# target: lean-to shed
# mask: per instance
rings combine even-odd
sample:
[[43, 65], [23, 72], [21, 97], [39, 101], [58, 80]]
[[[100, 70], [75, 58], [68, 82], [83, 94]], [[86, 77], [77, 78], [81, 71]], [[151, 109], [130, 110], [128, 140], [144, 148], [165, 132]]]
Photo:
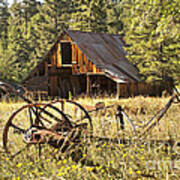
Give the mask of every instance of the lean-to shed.
[[[83, 93], [88, 95], [93, 94], [115, 94], [119, 97], [123, 97], [134, 96], [140, 94], [147, 94], [150, 92], [150, 88], [141, 81], [137, 70], [126, 58], [126, 53], [123, 48], [124, 45], [119, 36], [110, 34], [88, 32], [72, 31], [67, 31], [62, 33], [49, 51], [46, 56], [26, 79], [23, 83], [32, 91], [39, 91], [52, 96], [59, 96], [63, 98], [68, 98], [69, 94], [75, 96]], [[157, 93], [160, 90], [155, 88], [153, 92]]]

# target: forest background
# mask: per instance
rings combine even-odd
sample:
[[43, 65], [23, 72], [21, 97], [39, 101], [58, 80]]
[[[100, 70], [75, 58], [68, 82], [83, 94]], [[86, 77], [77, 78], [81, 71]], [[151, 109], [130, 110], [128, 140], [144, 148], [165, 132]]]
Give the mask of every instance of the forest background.
[[42, 1], [32, 0], [23, 0], [19, 1], [15, 0], [10, 4], [5, 0], [0, 0], [0, 79], [4, 79], [18, 82], [22, 82], [36, 65], [40, 62], [63, 30], [74, 30], [100, 32], [119, 34], [126, 44], [127, 57], [139, 70], [142, 77], [146, 82], [158, 81], [165, 82], [170, 81], [177, 85], [180, 84], [180, 0], [91, 0], [46, 0]]

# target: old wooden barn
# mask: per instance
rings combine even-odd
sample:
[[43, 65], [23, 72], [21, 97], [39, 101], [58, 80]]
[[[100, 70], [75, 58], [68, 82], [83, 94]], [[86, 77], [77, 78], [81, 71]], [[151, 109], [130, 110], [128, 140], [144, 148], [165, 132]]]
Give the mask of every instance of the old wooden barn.
[[126, 54], [123, 48], [123, 43], [118, 35], [114, 35], [108, 34], [87, 32], [71, 31], [63, 32], [45, 57], [24, 81], [24, 85], [31, 91], [35, 93], [39, 92], [53, 96], [58, 96], [64, 98], [68, 98], [70, 94], [73, 96], [84, 94], [88, 95], [93, 94], [99, 94], [103, 95], [108, 94], [114, 94], [120, 97], [136, 96], [137, 95], [152, 95], [152, 93], [157, 94], [163, 90], [155, 86], [150, 86], [142, 82], [138, 74], [138, 70], [127, 60], [125, 56]]

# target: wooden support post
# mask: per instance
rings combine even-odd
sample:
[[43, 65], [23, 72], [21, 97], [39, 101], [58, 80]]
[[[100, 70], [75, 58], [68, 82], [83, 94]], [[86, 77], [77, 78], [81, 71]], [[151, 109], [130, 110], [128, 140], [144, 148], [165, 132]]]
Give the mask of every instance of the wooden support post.
[[139, 90], [138, 83], [136, 83], [136, 91], [137, 89], [136, 95], [139, 95]]
[[121, 94], [121, 92], [120, 83], [117, 83], [117, 99], [119, 99]]
[[[65, 103], [64, 99], [61, 103], [61, 109], [64, 113], [65, 109]], [[62, 120], [65, 120], [63, 116], [62, 115]]]
[[61, 109], [64, 113], [65, 109], [65, 103], [64, 99], [61, 103]]
[[90, 75], [87, 74], [86, 79], [86, 95], [89, 96], [90, 94]]
[[112, 84], [110, 79], [109, 78], [107, 82], [108, 84], [108, 93], [111, 94], [111, 92]]
[[52, 89], [53, 84], [52, 80], [52, 76], [48, 76], [49, 80], [49, 93], [51, 97], [53, 94], [53, 87]]
[[48, 76], [48, 63], [46, 59], [45, 64], [45, 76]]
[[36, 76], [39, 76], [39, 70], [36, 71]]

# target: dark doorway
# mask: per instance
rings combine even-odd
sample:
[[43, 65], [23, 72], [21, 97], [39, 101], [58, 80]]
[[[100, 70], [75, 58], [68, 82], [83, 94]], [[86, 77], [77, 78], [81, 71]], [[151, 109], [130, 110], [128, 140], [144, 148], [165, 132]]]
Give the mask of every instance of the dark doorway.
[[67, 42], [63, 42], [62, 44], [61, 42], [61, 50], [62, 60], [62, 64], [72, 64], [72, 50], [71, 43]]

